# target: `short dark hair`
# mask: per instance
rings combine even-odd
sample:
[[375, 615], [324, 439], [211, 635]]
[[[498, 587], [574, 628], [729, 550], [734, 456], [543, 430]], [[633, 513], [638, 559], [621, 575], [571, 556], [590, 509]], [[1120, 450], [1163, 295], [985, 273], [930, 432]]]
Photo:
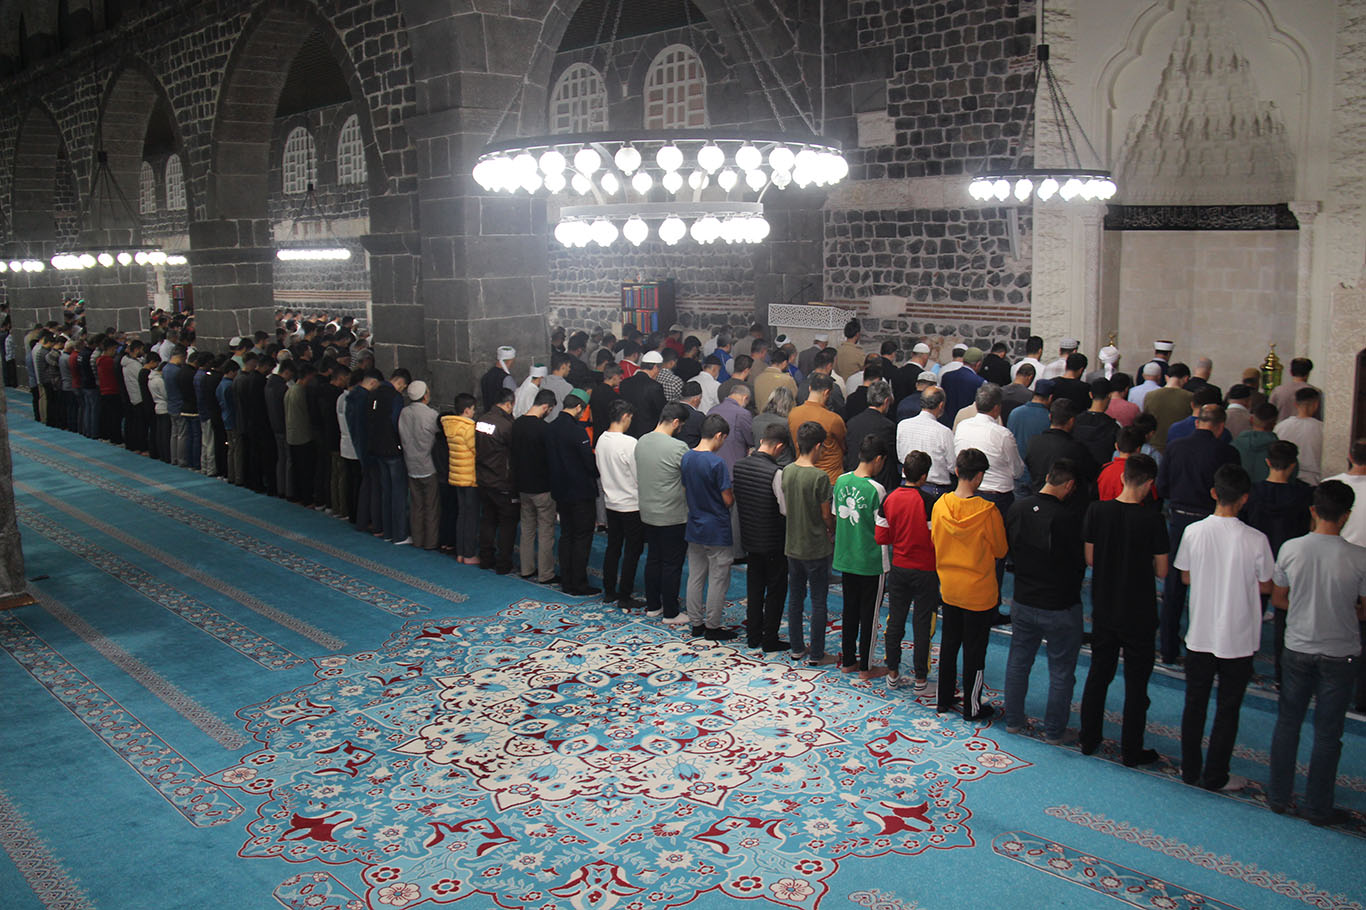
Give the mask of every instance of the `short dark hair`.
[[1354, 506], [1355, 493], [1349, 485], [1341, 481], [1329, 479], [1319, 484], [1313, 494], [1313, 507], [1319, 518], [1328, 522], [1339, 522]]
[[826, 374], [815, 373], [808, 379], [810, 392], [830, 391], [834, 385], [832, 379]]
[[573, 359], [569, 354], [560, 352], [552, 352], [550, 360], [550, 371], [553, 373], [563, 366], [570, 365]]
[[836, 350], [828, 347], [820, 350], [815, 356], [814, 361], [815, 367], [819, 367], [834, 364], [837, 358]]
[[675, 401], [667, 403], [661, 411], [658, 423], [668, 423], [676, 420], [681, 422], [687, 419], [688, 413], [687, 406]]
[[1079, 467], [1073, 459], [1065, 457], [1058, 457], [1047, 470], [1046, 481], [1051, 486], [1061, 486], [1066, 483], [1078, 479], [1079, 475]]
[[771, 365], [777, 365], [789, 362], [790, 356], [788, 352], [782, 347], [778, 347], [771, 352], [770, 357], [770, 361]]
[[1103, 400], [1108, 398], [1112, 390], [1111, 381], [1102, 377], [1093, 380], [1090, 384], [1090, 395], [1093, 400]]
[[1141, 453], [1135, 453], [1126, 459], [1122, 477], [1125, 483], [1133, 486], [1137, 486], [1156, 479], [1158, 467], [1154, 457]]
[[1133, 387], [1133, 379], [1127, 372], [1115, 372], [1110, 378], [1112, 388], [1112, 392], [1125, 392]]
[[733, 374], [743, 371], [752, 367], [754, 363], [754, 359], [750, 355], [741, 354], [735, 356], [732, 360], [729, 372]]
[[704, 419], [701, 429], [701, 438], [706, 439], [710, 438], [718, 434], [729, 435], [730, 431], [730, 426], [728, 421], [724, 417], [719, 414], [710, 414]]
[[1139, 452], [1146, 440], [1146, 433], [1140, 428], [1134, 426], [1120, 427], [1116, 435], [1116, 448], [1119, 452], [1129, 455]]
[[1233, 384], [1228, 390], [1226, 398], [1230, 401], [1240, 401], [1250, 399], [1252, 392], [1252, 387], [1242, 383]]
[[1366, 438], [1361, 438], [1354, 441], [1349, 448], [1349, 458], [1352, 463], [1356, 465], [1366, 465]]
[[1025, 363], [1018, 364], [1016, 371], [1016, 376], [1023, 375], [1027, 377], [1035, 377], [1037, 371], [1033, 364]]
[[610, 423], [615, 423], [620, 421], [624, 418], [634, 415], [634, 407], [632, 403], [623, 399], [619, 399], [612, 402], [609, 414]]
[[896, 354], [900, 351], [897, 342], [893, 340], [886, 340], [880, 344], [880, 354], [885, 356]]
[[401, 367], [394, 370], [390, 375], [390, 379], [400, 378], [409, 383], [412, 383], [412, 377], [410, 371]]
[[885, 371], [883, 366], [880, 362], [868, 363], [864, 368], [863, 373], [864, 380], [875, 379], [882, 379]]
[[1263, 402], [1252, 409], [1251, 416], [1253, 421], [1260, 425], [1269, 427], [1274, 425], [1277, 421], [1279, 417], [1279, 411], [1277, 407], [1267, 402]]
[[515, 402], [515, 393], [513, 389], [501, 388], [494, 397], [494, 405], [500, 405]]
[[914, 450], [907, 454], [903, 462], [903, 473], [906, 480], [911, 481], [923, 480], [932, 466], [932, 459], [926, 452]]
[[1042, 353], [1044, 347], [1044, 339], [1040, 336], [1032, 335], [1027, 338], [1025, 349], [1026, 355]]
[[1178, 362], [1169, 365], [1167, 372], [1168, 378], [1189, 378], [1191, 374], [1189, 367], [1184, 363]]
[[[453, 404], [456, 415], [462, 414], [468, 409], [476, 407], [476, 399], [474, 395], [463, 391], [455, 396]], [[366, 371], [366, 378], [373, 378], [369, 374], [375, 371]]]
[[1219, 404], [1222, 400], [1217, 390], [1209, 386], [1204, 386], [1193, 393], [1191, 401], [1191, 404], [1195, 406], [1202, 406], [1215, 404]]
[[678, 359], [678, 353], [672, 348], [666, 347], [660, 351], [662, 361], [665, 366], [676, 363]]
[[1067, 356], [1065, 363], [1065, 369], [1069, 371], [1077, 371], [1084, 370], [1087, 366], [1089, 362], [1087, 356], [1078, 352], [1075, 352]]
[[959, 452], [955, 460], [955, 471], [960, 479], [969, 480], [983, 473], [989, 469], [989, 462], [986, 455], [978, 449], [968, 448]]
[[1008, 351], [1008, 347], [1003, 341], [996, 341], [991, 345], [990, 352], [993, 354], [1003, 354]]
[[790, 433], [786, 423], [775, 421], [766, 425], [760, 437], [760, 443], [765, 441], [780, 442], [786, 445], [791, 445]]
[[797, 437], [797, 446], [799, 455], [805, 455], [813, 451], [825, 442], [828, 433], [821, 424], [815, 421], [807, 421], [798, 426]]
[[546, 404], [552, 408], [559, 402], [555, 392], [550, 389], [539, 389], [533, 399], [533, 407], [538, 407]]
[[1286, 470], [1293, 466], [1298, 461], [1298, 446], [1292, 442], [1285, 440], [1278, 440], [1268, 445], [1266, 459], [1270, 467], [1275, 470]]
[[1059, 398], [1052, 402], [1049, 409], [1050, 427], [1061, 427], [1065, 425], [1076, 417], [1076, 409], [1072, 401], [1066, 398]]
[[1295, 392], [1295, 400], [1296, 404], [1318, 401], [1322, 395], [1317, 388], [1310, 387], [1306, 387], [1300, 389]]
[[[602, 373], [604, 382], [610, 379], [615, 378], [621, 375], [623, 371], [618, 363], [612, 361], [603, 365]], [[611, 356], [609, 352], [603, 352], [610, 360]]]
[[762, 351], [767, 350], [770, 346], [768, 341], [762, 338], [755, 338], [750, 345], [750, 352], [752, 356]]
[[566, 350], [578, 350], [586, 348], [589, 342], [589, 335], [581, 330], [575, 332], [569, 336], [566, 346]]
[[1234, 505], [1244, 496], [1250, 492], [1252, 484], [1249, 474], [1241, 465], [1231, 464], [1225, 464], [1217, 469], [1214, 476], [1214, 491], [1217, 502], [1221, 505], [1229, 506]]
[[846, 322], [843, 331], [845, 339], [851, 339], [858, 335], [861, 331], [861, 322], [856, 318], [852, 318]]
[[1293, 358], [1290, 364], [1290, 373], [1292, 377], [1307, 378], [1314, 367], [1312, 360], [1308, 358]]
[[719, 356], [713, 353], [714, 354], [707, 355], [703, 362], [704, 367], [709, 366], [723, 366], [723, 361]]
[[870, 433], [864, 436], [859, 445], [858, 455], [860, 462], [867, 463], [871, 462], [880, 456], [884, 457], [888, 455], [886, 441], [881, 435]]
[[616, 363], [612, 352], [605, 348], [598, 351], [594, 358], [594, 366], [601, 366], [605, 364], [615, 367]]

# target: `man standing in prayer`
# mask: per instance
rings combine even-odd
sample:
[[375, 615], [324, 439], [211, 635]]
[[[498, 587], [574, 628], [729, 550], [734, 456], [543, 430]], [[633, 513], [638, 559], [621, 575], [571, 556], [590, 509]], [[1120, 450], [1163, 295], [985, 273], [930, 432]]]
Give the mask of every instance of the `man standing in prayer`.
[[767, 653], [787, 650], [791, 644], [778, 638], [788, 587], [788, 567], [784, 549], [786, 527], [779, 455], [789, 444], [790, 435], [785, 424], [769, 424], [762, 434], [756, 451], [737, 462], [732, 473], [735, 499], [735, 513], [739, 516], [740, 542], [746, 554], [747, 602], [746, 629], [748, 646], [752, 649], [761, 648]]
[[[782, 470], [781, 486], [787, 519], [784, 551], [788, 561], [789, 633], [793, 659], [808, 658], [811, 665], [816, 666], [832, 663], [836, 658], [825, 653], [828, 590], [835, 524], [831, 501], [833, 485], [830, 473], [818, 464], [816, 457], [827, 437], [826, 428], [814, 419], [792, 426], [791, 434], [797, 441], [797, 459]], [[803, 616], [808, 585], [811, 593], [810, 646], [808, 650]]]
[[658, 425], [660, 415], [667, 402], [664, 390], [656, 378], [662, 368], [662, 356], [656, 351], [648, 351], [641, 357], [639, 368], [621, 383], [620, 394], [623, 399], [631, 403], [633, 411], [633, 420], [629, 433], [638, 440]]
[[1068, 337], [1061, 340], [1059, 347], [1059, 357], [1043, 366], [1038, 378], [1047, 379], [1060, 379], [1066, 371], [1068, 358], [1077, 352], [1079, 343], [1077, 339]]
[[497, 403], [499, 390], [507, 388], [515, 393], [517, 389], [517, 385], [510, 372], [516, 357], [516, 350], [510, 346], [500, 346], [496, 352], [496, 363], [484, 375], [480, 381], [480, 395], [485, 411], [492, 409]]
[[897, 405], [916, 392], [917, 379], [925, 371], [930, 353], [930, 348], [923, 340], [913, 346], [911, 356], [907, 362], [900, 367], [890, 376]]
[[558, 417], [565, 398], [574, 388], [567, 379], [572, 362], [568, 354], [557, 353], [551, 355], [551, 366], [546, 376], [542, 379], [541, 388], [551, 391], [555, 397], [555, 404], [545, 418], [549, 422], [554, 422]]
[[889, 685], [896, 686], [900, 681], [901, 653], [908, 613], [912, 621], [914, 688], [918, 695], [927, 689], [932, 623], [940, 604], [939, 585], [929, 527], [929, 516], [932, 504], [922, 493], [920, 488], [931, 466], [930, 456], [914, 449], [903, 460], [904, 482], [883, 500], [881, 511], [883, 521], [877, 524], [876, 543], [890, 548], [890, 566], [886, 581], [889, 598], [889, 613], [884, 642]]
[[598, 471], [588, 435], [579, 418], [588, 402], [588, 393], [575, 389], [564, 398], [560, 415], [549, 426], [548, 448], [551, 489], [560, 517], [560, 541], [559, 556], [562, 591], [572, 596], [597, 596], [602, 590], [589, 584], [587, 569], [593, 538], [596, 507]]
[[1190, 376], [1189, 368], [1184, 363], [1174, 363], [1168, 369], [1166, 375], [1166, 386], [1148, 393], [1144, 398], [1143, 407], [1145, 412], [1153, 415], [1157, 422], [1157, 430], [1151, 443], [1161, 452], [1165, 452], [1168, 428], [1191, 413], [1191, 401], [1193, 394], [1184, 388]]
[[[687, 614], [693, 637], [704, 637], [711, 642], [735, 639], [737, 632], [721, 627], [725, 598], [729, 586], [734, 546], [731, 508], [734, 504], [731, 473], [726, 463], [717, 453], [726, 440], [729, 428], [724, 417], [713, 413], [704, 421], [698, 446], [685, 452], [679, 465], [688, 508], [685, 536], [688, 546]], [[735, 395], [741, 394], [741, 388], [737, 387]]]
[[834, 366], [835, 371], [842, 377], [850, 377], [861, 370], [865, 361], [865, 352], [859, 345], [862, 335], [861, 322], [856, 318], [851, 318], [844, 327], [843, 332], [845, 340], [838, 349]]
[[[1247, 501], [1251, 486], [1247, 473], [1238, 464], [1226, 464], [1216, 471], [1212, 490], [1216, 503], [1214, 514], [1185, 528], [1173, 565], [1191, 589], [1190, 621], [1186, 636], [1186, 695], [1181, 727], [1183, 781], [1212, 790], [1236, 790], [1245, 787], [1247, 780], [1229, 773], [1229, 763], [1236, 740], [1241, 703], [1253, 669], [1253, 657], [1260, 643], [1262, 616], [1261, 594], [1271, 593], [1274, 562], [1266, 536], [1238, 520], [1238, 514]], [[1218, 684], [1217, 705], [1207, 753], [1204, 744], [1208, 702], [1217, 676]]]
[[[1278, 420], [1285, 420], [1297, 415], [1297, 393], [1302, 389], [1307, 388], [1316, 389], [1307, 382], [1314, 365], [1310, 358], [1293, 358], [1290, 365], [1290, 380], [1281, 384], [1271, 391], [1268, 401], [1278, 409]], [[1317, 419], [1322, 420], [1322, 409], [1316, 415]]]
[[517, 387], [513, 413], [514, 419], [520, 418], [530, 410], [537, 394], [540, 390], [543, 379], [548, 375], [548, 370], [543, 364], [535, 364], [531, 368], [526, 379]]
[[1321, 394], [1318, 389], [1306, 385], [1295, 392], [1295, 416], [1283, 419], [1277, 424], [1274, 431], [1278, 439], [1295, 443], [1299, 452], [1300, 479], [1311, 485], [1317, 485], [1322, 476], [1323, 422], [1316, 417], [1321, 403]]
[[648, 547], [645, 573], [646, 615], [652, 617], [663, 615], [665, 625], [686, 625], [689, 621], [687, 614], [679, 612], [679, 589], [687, 546], [685, 534], [688, 517], [688, 506], [683, 487], [680, 466], [688, 447], [674, 436], [686, 414], [682, 404], [672, 403], [664, 406], [654, 430], [639, 438], [634, 452], [638, 487], [638, 505]]
[[754, 379], [755, 397], [753, 403], [757, 410], [762, 411], [775, 389], [780, 387], [789, 389], [795, 399], [798, 385], [787, 370], [789, 357], [786, 351], [780, 348], [772, 353], [771, 364]]
[[595, 456], [604, 495], [607, 541], [603, 564], [604, 603], [616, 603], [625, 611], [642, 605], [633, 595], [639, 559], [644, 547], [645, 535], [639, 512], [639, 491], [635, 455], [637, 440], [627, 433], [633, 414], [630, 402], [618, 401], [611, 406], [609, 430], [597, 437]]
[[798, 429], [806, 422], [815, 422], [821, 425], [824, 431], [819, 450], [814, 457], [815, 465], [825, 470], [832, 485], [844, 469], [843, 463], [846, 447], [846, 425], [841, 417], [826, 406], [834, 384], [829, 375], [818, 372], [809, 377], [809, 395], [807, 401], [790, 410], [788, 421], [790, 434], [796, 439]]
[[827, 333], [822, 332], [814, 334], [812, 346], [802, 351], [798, 358], [797, 366], [803, 376], [808, 376], [813, 371], [817, 355], [828, 347], [829, 337]]
[[513, 420], [511, 416], [516, 392], [505, 387], [494, 391], [494, 404], [475, 422], [476, 442], [476, 475], [480, 498], [481, 519], [479, 545], [479, 564], [481, 569], [496, 570], [497, 574], [509, 574], [513, 569], [512, 556], [520, 510], [512, 475], [510, 445]]
[[896, 451], [899, 460], [903, 462], [915, 451], [921, 451], [930, 461], [926, 478], [920, 483], [918, 493], [925, 498], [927, 515], [939, 497], [953, 488], [951, 475], [956, 457], [953, 433], [939, 421], [945, 402], [943, 390], [931, 385], [921, 396], [922, 409], [916, 416], [902, 420], [897, 424]]
[[424, 381], [415, 381], [404, 390], [409, 402], [400, 414], [398, 427], [408, 479], [410, 526], [410, 542], [416, 549], [433, 550], [437, 548], [440, 517], [438, 482], [432, 451], [439, 428], [439, 415], [429, 406], [430, 390]]
[[1044, 367], [1040, 359], [1042, 355], [1044, 343], [1041, 336], [1030, 336], [1026, 342], [1025, 356], [1011, 368], [1011, 377], [1013, 381], [1021, 368], [1027, 364], [1034, 368], [1034, 380], [1031, 380], [1030, 386], [1032, 390], [1034, 381], [1041, 377]]
[[880, 512], [887, 489], [875, 479], [881, 472], [891, 450], [884, 439], [877, 435], [867, 435], [859, 444], [859, 463], [855, 470], [838, 477], [833, 490], [836, 524], [832, 567], [841, 573], [843, 589], [842, 652], [841, 668], [845, 673], [858, 670], [861, 679], [868, 680], [877, 675], [870, 667], [870, 654], [876, 617], [882, 600], [885, 573], [889, 568], [885, 548], [877, 542], [877, 528], [887, 522]]
[[1132, 387], [1129, 391], [1127, 401], [1140, 409], [1144, 408], [1146, 397], [1150, 392], [1160, 389], [1164, 373], [1164, 367], [1159, 365], [1155, 362], [1149, 362], [1143, 366], [1140, 376], [1142, 380], [1139, 384]]

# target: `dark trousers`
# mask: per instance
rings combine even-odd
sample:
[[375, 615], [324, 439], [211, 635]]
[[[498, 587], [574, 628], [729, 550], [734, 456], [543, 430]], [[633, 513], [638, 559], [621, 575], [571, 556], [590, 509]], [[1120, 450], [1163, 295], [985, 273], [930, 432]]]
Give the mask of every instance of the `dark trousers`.
[[147, 451], [147, 437], [142, 406], [130, 404], [125, 410], [124, 431], [124, 441], [128, 450], [135, 452]]
[[[409, 534], [407, 502], [407, 476], [406, 467], [402, 455], [378, 458], [378, 467], [380, 482], [380, 521], [385, 538], [396, 543], [405, 539]], [[306, 490], [299, 495], [308, 496]]]
[[[441, 515], [438, 535], [440, 547], [444, 549], [453, 549], [455, 545], [458, 510], [458, 499], [457, 488], [442, 481], [440, 485], [440, 503]], [[354, 513], [347, 516], [355, 523]]]
[[556, 503], [560, 521], [559, 559], [562, 589], [568, 593], [577, 593], [588, 589], [587, 563], [592, 544], [596, 514], [596, 499], [591, 499], [560, 501]]
[[484, 569], [494, 568], [499, 574], [507, 574], [513, 570], [513, 552], [521, 507], [512, 492], [479, 487], [481, 510], [481, 519], [479, 541], [479, 553], [480, 567]]
[[[333, 450], [327, 449], [318, 441], [315, 445], [315, 468], [313, 476], [313, 486], [311, 492], [313, 504], [320, 506], [333, 506], [331, 491], [332, 463]], [[309, 494], [310, 490], [304, 490], [300, 492], [301, 499]]]
[[675, 618], [679, 612], [679, 596], [684, 558], [686, 554], [685, 524], [658, 526], [644, 524], [644, 531], [648, 548], [644, 579], [647, 611], [652, 612], [663, 611], [664, 618]]
[[202, 430], [201, 423], [197, 414], [183, 414], [186, 430], [185, 452], [186, 464], [191, 470], [199, 470], [202, 457]]
[[56, 421], [60, 426], [64, 426], [70, 432], [80, 432], [80, 391], [62, 391], [59, 396], [53, 399], [53, 403], [59, 403], [58, 413], [61, 417]]
[[851, 666], [857, 661], [859, 671], [869, 670], [869, 654], [872, 642], [874, 624], [883, 594], [883, 575], [864, 575], [843, 571], [842, 666]]
[[1336, 777], [1346, 713], [1352, 702], [1360, 657], [1334, 657], [1306, 654], [1287, 649], [1283, 655], [1283, 675], [1276, 723], [1270, 753], [1269, 803], [1278, 809], [1287, 806], [1292, 796], [1300, 732], [1311, 698], [1315, 700], [1314, 736], [1302, 814], [1315, 821], [1327, 820], [1332, 813]]
[[276, 436], [271, 430], [250, 433], [251, 449], [253, 453], [252, 471], [248, 474], [252, 481], [248, 485], [254, 490], [273, 496], [278, 495], [278, 477], [277, 464], [279, 457], [276, 446]]
[[122, 425], [122, 400], [119, 394], [105, 394], [100, 396], [99, 418], [100, 422], [99, 437], [115, 444], [122, 444], [123, 440]]
[[995, 607], [982, 611], [967, 610], [945, 603], [943, 607], [943, 622], [937, 710], [942, 713], [951, 710], [957, 674], [958, 654], [961, 648], [963, 657], [962, 680], [962, 709], [965, 719], [973, 720], [982, 708], [981, 691], [984, 684], [984, 664], [991, 629], [998, 619], [998, 612]]
[[354, 524], [357, 519], [359, 501], [358, 497], [362, 472], [361, 462], [357, 459], [341, 458], [341, 465], [342, 476], [341, 483], [344, 498], [345, 517]]
[[169, 414], [156, 414], [155, 421], [156, 457], [164, 463], [171, 463], [172, 459], [171, 440], [172, 420]]
[[293, 488], [295, 492], [295, 501], [310, 506], [315, 502], [313, 497], [316, 463], [316, 443], [310, 442], [302, 445], [290, 445], [291, 463], [293, 471]]
[[1121, 731], [1121, 756], [1126, 761], [1136, 760], [1143, 750], [1146, 715], [1149, 705], [1148, 690], [1155, 654], [1154, 640], [1151, 630], [1143, 633], [1126, 633], [1093, 624], [1092, 650], [1088, 675], [1085, 681], [1080, 710], [1079, 743], [1085, 750], [1098, 747], [1103, 738], [1104, 711], [1108, 689], [1115, 676], [1121, 651], [1124, 659], [1124, 683], [1125, 693]]
[[606, 509], [606, 520], [608, 534], [603, 566], [603, 582], [604, 600], [629, 599], [633, 593], [640, 558], [644, 548], [644, 526], [638, 511], [622, 512]]
[[[1180, 571], [1170, 570], [1165, 578], [1163, 599], [1160, 615], [1159, 640], [1161, 657], [1164, 663], [1174, 663], [1181, 655], [1181, 623], [1185, 611], [1188, 586], [1182, 582]], [[1170, 560], [1175, 560], [1184, 530], [1192, 524], [1208, 516], [1207, 514], [1171, 507], [1169, 517]]]
[[748, 646], [776, 650], [779, 632], [786, 604], [788, 589], [788, 563], [784, 552], [766, 553], [747, 552], [746, 578], [747, 582], [747, 604], [746, 627]]
[[457, 511], [455, 539], [456, 556], [471, 560], [479, 556], [481, 527], [480, 516], [480, 490], [476, 487], [455, 487], [457, 503]]
[[[1015, 494], [1011, 492], [996, 492], [979, 490], [978, 495], [982, 498], [994, 503], [1004, 522], [1007, 513], [1015, 500]], [[1002, 587], [1006, 562], [1005, 558], [995, 560], [995, 567], [998, 595], [998, 609], [1000, 605], [999, 592]]]
[[382, 525], [382, 500], [378, 458], [370, 455], [365, 455], [360, 458], [362, 471], [360, 486], [357, 495], [357, 509], [354, 523], [362, 531], [379, 533]]
[[[1235, 743], [1242, 701], [1253, 670], [1253, 656], [1225, 659], [1206, 652], [1188, 651], [1186, 662], [1186, 696], [1181, 726], [1182, 776], [1186, 783], [1201, 785], [1209, 789], [1219, 789], [1229, 781], [1229, 763]], [[1215, 715], [1209, 737], [1208, 752], [1204, 749], [1203, 742], [1209, 699], [1217, 676], [1218, 682]]]
[[928, 676], [933, 617], [941, 604], [937, 572], [892, 566], [887, 577], [887, 587], [889, 598], [889, 616], [885, 637], [886, 663], [890, 671], [900, 671], [902, 645], [908, 614], [911, 618], [913, 639], [913, 669], [916, 680], [924, 680]]

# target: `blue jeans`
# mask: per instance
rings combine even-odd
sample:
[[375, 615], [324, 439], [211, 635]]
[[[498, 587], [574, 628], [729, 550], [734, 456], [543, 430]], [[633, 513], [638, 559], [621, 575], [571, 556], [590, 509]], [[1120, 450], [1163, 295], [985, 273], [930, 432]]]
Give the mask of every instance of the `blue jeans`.
[[1335, 658], [1301, 653], [1286, 648], [1282, 655], [1282, 679], [1277, 720], [1271, 744], [1268, 801], [1275, 808], [1285, 807], [1292, 797], [1301, 726], [1312, 698], [1316, 699], [1314, 718], [1314, 737], [1302, 814], [1313, 820], [1326, 819], [1332, 811], [1336, 776], [1346, 712], [1351, 704], [1360, 657]]
[[185, 454], [185, 465], [196, 471], [200, 470], [202, 458], [202, 430], [200, 420], [197, 415], [189, 415], [184, 418], [186, 431]]
[[1063, 736], [1071, 710], [1071, 701], [1075, 684], [1075, 670], [1083, 634], [1083, 613], [1081, 604], [1062, 610], [1043, 610], [1015, 601], [1012, 607], [1012, 638], [1006, 668], [1004, 697], [1006, 726], [1019, 729], [1025, 725], [1025, 701], [1028, 689], [1030, 672], [1040, 643], [1046, 640], [1049, 672], [1049, 686], [1044, 719], [1044, 732], [1048, 739], [1057, 740]]
[[827, 599], [831, 568], [831, 557], [812, 560], [801, 560], [788, 557], [789, 583], [789, 637], [792, 654], [800, 654], [807, 650], [804, 638], [804, 606], [809, 582], [811, 598], [810, 660], [821, 660], [825, 655], [825, 639], [827, 623]]
[[[1159, 642], [1161, 659], [1165, 663], [1174, 663], [1181, 654], [1181, 621], [1185, 610], [1188, 586], [1182, 582], [1180, 570], [1170, 569], [1164, 581], [1163, 598], [1160, 614]], [[1169, 507], [1169, 525], [1170, 559], [1174, 562], [1185, 529], [1195, 522], [1207, 517], [1208, 513], [1201, 513], [1176, 507]]]
[[398, 542], [408, 537], [407, 494], [407, 475], [404, 461], [401, 456], [379, 457], [379, 475], [381, 490], [381, 511], [380, 522], [384, 537], [393, 542]]
[[97, 438], [99, 425], [99, 417], [100, 397], [98, 388], [82, 388], [80, 392], [82, 403], [80, 432], [88, 438]]

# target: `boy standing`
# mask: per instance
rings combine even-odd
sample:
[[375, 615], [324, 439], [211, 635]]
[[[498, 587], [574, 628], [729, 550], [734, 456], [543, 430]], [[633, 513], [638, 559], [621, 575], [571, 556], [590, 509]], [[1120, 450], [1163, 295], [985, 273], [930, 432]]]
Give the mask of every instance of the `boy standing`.
[[1122, 489], [1117, 497], [1090, 504], [1082, 529], [1086, 560], [1093, 568], [1092, 595], [1092, 656], [1081, 703], [1079, 741], [1082, 753], [1093, 754], [1101, 745], [1106, 694], [1113, 679], [1121, 651], [1124, 657], [1125, 695], [1121, 733], [1121, 759], [1128, 766], [1151, 763], [1159, 757], [1157, 752], [1143, 747], [1148, 701], [1147, 689], [1155, 657], [1154, 640], [1158, 625], [1154, 577], [1164, 579], [1168, 570], [1169, 539], [1165, 522], [1151, 498], [1158, 467], [1151, 457], [1135, 451], [1123, 460]]
[[[793, 659], [808, 658], [813, 667], [832, 663], [835, 658], [825, 654], [828, 589], [835, 523], [831, 507], [832, 484], [828, 472], [816, 464], [816, 456], [827, 436], [825, 428], [817, 421], [807, 421], [796, 426], [797, 460], [782, 471], [782, 489], [787, 512], [785, 554], [788, 558], [789, 618], [789, 634]], [[808, 584], [811, 592], [810, 649], [804, 642], [804, 606]]]
[[634, 452], [638, 484], [638, 505], [648, 547], [645, 573], [646, 615], [652, 617], [663, 615], [664, 624], [681, 626], [689, 621], [679, 610], [679, 589], [686, 546], [685, 538], [688, 509], [679, 467], [688, 447], [674, 436], [686, 414], [685, 407], [675, 402], [664, 405], [656, 428], [639, 439]]
[[637, 440], [627, 432], [634, 415], [634, 406], [622, 399], [611, 403], [608, 429], [597, 437], [595, 455], [604, 493], [608, 540], [603, 565], [604, 602], [617, 602], [622, 609], [631, 609], [643, 605], [632, 597], [639, 561], [644, 545], [644, 532], [640, 517], [635, 455]]
[[914, 687], [918, 694], [926, 691], [933, 620], [940, 604], [939, 585], [929, 527], [929, 501], [920, 488], [931, 468], [931, 457], [923, 452], [914, 449], [904, 458], [904, 483], [885, 498], [881, 509], [884, 522], [877, 523], [876, 543], [892, 547], [890, 568], [887, 580], [890, 606], [885, 642], [889, 684], [895, 686], [900, 682], [901, 651], [907, 617], [912, 609]]
[[[734, 503], [730, 471], [725, 462], [716, 452], [724, 444], [731, 428], [723, 416], [711, 414], [704, 421], [698, 446], [685, 452], [680, 463], [680, 471], [688, 507], [686, 530], [688, 561], [687, 612], [693, 636], [713, 641], [725, 641], [736, 638], [736, 631], [720, 628], [734, 555], [730, 508]], [[704, 585], [706, 592], [704, 617]]]
[[[1294, 443], [1277, 440], [1267, 448], [1265, 462], [1268, 472], [1265, 480], [1254, 484], [1242, 517], [1246, 523], [1266, 535], [1274, 559], [1278, 558], [1281, 547], [1286, 541], [1308, 534], [1311, 529], [1311, 508], [1314, 489], [1303, 481], [1295, 478], [1299, 451]], [[1273, 643], [1277, 684], [1281, 679], [1281, 656], [1285, 632], [1286, 617], [1284, 609], [1274, 609], [1262, 619], [1272, 618], [1274, 622]]]
[[887, 569], [885, 549], [876, 541], [877, 526], [887, 524], [879, 511], [886, 494], [885, 488], [873, 478], [882, 471], [887, 455], [886, 441], [870, 433], [860, 443], [858, 468], [839, 477], [834, 487], [834, 501], [836, 505], [836, 525], [833, 567], [843, 575], [842, 671], [853, 672], [856, 663], [861, 678], [866, 680], [882, 674], [870, 670], [870, 654], [874, 623], [882, 599], [884, 573]]
[[1340, 534], [1354, 506], [1355, 494], [1341, 481], [1327, 480], [1316, 488], [1312, 510], [1316, 521], [1313, 533], [1285, 542], [1274, 568], [1272, 602], [1287, 614], [1282, 684], [1270, 755], [1269, 805], [1278, 814], [1287, 810], [1293, 788], [1300, 730], [1311, 697], [1315, 699], [1314, 741], [1301, 815], [1316, 825], [1333, 824], [1341, 814], [1333, 811], [1334, 789], [1346, 711], [1351, 702], [1361, 650], [1357, 622], [1366, 612], [1366, 549], [1345, 542]]
[[758, 450], [736, 463], [733, 474], [736, 511], [739, 517], [741, 540], [747, 559], [747, 643], [752, 648], [762, 648], [766, 653], [787, 650], [791, 644], [778, 638], [787, 593], [788, 568], [784, 550], [786, 523], [784, 515], [785, 505], [780, 497], [782, 469], [777, 462], [790, 442], [786, 422], [771, 424], [761, 433]]
[[942, 714], [953, 708], [959, 649], [963, 650], [963, 717], [971, 722], [992, 718], [995, 710], [981, 701], [988, 636], [998, 617], [999, 591], [995, 562], [1005, 557], [1008, 550], [1003, 518], [993, 502], [976, 495], [989, 467], [988, 457], [978, 449], [966, 448], [958, 453], [955, 464], [958, 481], [956, 489], [937, 500], [932, 513], [931, 529], [944, 612], [937, 711]]
[[[1182, 720], [1182, 775], [1186, 783], [1214, 790], [1239, 790], [1247, 780], [1229, 774], [1229, 762], [1236, 738], [1242, 700], [1253, 670], [1253, 656], [1261, 639], [1261, 594], [1270, 592], [1274, 560], [1265, 535], [1241, 522], [1237, 516], [1249, 497], [1251, 485], [1247, 472], [1237, 465], [1225, 464], [1215, 472], [1212, 494], [1217, 506], [1213, 514], [1186, 527], [1173, 565], [1190, 588], [1189, 626], [1186, 635], [1186, 697]], [[1207, 755], [1203, 747], [1208, 702], [1216, 676], [1218, 680], [1217, 704]]]

